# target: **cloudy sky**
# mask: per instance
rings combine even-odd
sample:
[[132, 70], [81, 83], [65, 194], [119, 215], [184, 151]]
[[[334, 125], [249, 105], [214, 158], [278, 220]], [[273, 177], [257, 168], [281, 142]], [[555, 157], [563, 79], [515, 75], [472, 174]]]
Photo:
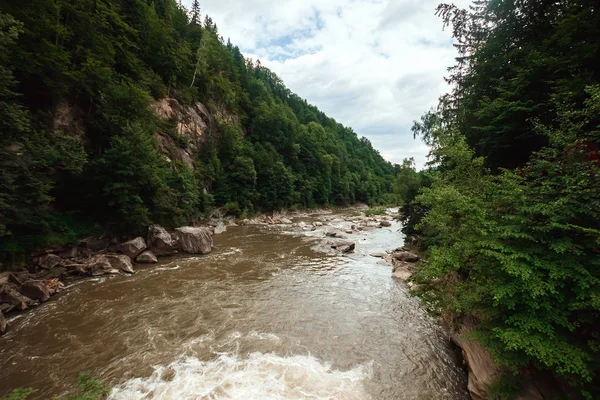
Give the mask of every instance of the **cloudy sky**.
[[[399, 163], [406, 157], [414, 157], [419, 168], [426, 160], [427, 148], [418, 140], [414, 140], [411, 130], [412, 122], [437, 103], [438, 97], [448, 89], [443, 78], [455, 55], [449, 30], [442, 30], [442, 22], [434, 13], [439, 0], [201, 0], [201, 13], [210, 15], [217, 24], [222, 35], [238, 46], [247, 57], [256, 59], [279, 75], [290, 89], [341, 123], [351, 127], [361, 136], [366, 136], [388, 161]], [[466, 6], [470, 0], [453, 0], [456, 5]], [[192, 0], [185, 0], [188, 7]]]

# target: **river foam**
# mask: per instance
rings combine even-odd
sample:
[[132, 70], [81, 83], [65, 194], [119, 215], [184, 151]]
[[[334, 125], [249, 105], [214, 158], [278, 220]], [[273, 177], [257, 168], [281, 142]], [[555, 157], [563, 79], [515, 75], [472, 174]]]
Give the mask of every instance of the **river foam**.
[[365, 391], [363, 383], [371, 374], [369, 365], [359, 366], [347, 371], [335, 370], [311, 356], [298, 356], [281, 357], [271, 353], [254, 352], [246, 358], [240, 358], [230, 353], [220, 354], [215, 360], [203, 361], [193, 357], [186, 357], [168, 365], [155, 367], [154, 373], [149, 377], [132, 379], [119, 386], [112, 389], [108, 400], [168, 399], [253, 400], [321, 399], [362, 400], [370, 398]]

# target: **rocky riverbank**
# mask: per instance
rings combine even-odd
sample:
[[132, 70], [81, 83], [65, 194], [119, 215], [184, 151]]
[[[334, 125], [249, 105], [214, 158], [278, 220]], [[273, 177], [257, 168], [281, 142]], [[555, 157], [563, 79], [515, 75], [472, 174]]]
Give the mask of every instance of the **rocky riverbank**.
[[147, 238], [137, 237], [121, 243], [107, 238], [90, 238], [73, 247], [45, 252], [32, 257], [27, 271], [0, 273], [0, 335], [9, 328], [5, 315], [10, 315], [27, 310], [48, 300], [54, 295], [64, 290], [66, 284], [75, 280], [95, 276], [135, 273], [135, 265], [157, 263], [159, 256], [168, 256], [181, 252], [191, 254], [208, 254], [212, 249], [214, 227], [180, 227], [171, 232], [158, 225], [149, 226]]

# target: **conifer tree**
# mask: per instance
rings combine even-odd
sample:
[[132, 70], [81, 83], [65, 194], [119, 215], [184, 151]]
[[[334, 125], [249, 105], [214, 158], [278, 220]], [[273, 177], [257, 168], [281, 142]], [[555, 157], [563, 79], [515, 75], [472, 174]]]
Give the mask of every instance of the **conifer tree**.
[[199, 1], [197, 0], [193, 0], [192, 4], [191, 13], [191, 24], [196, 25], [200, 24], [201, 18]]

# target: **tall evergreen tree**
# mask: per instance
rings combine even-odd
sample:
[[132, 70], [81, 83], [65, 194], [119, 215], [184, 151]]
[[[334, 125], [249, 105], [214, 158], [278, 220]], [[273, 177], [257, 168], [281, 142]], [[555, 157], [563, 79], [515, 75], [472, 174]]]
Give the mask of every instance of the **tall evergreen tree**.
[[191, 24], [195, 25], [199, 25], [201, 21], [201, 14], [200, 5], [198, 0], [193, 0], [190, 12], [191, 12]]

